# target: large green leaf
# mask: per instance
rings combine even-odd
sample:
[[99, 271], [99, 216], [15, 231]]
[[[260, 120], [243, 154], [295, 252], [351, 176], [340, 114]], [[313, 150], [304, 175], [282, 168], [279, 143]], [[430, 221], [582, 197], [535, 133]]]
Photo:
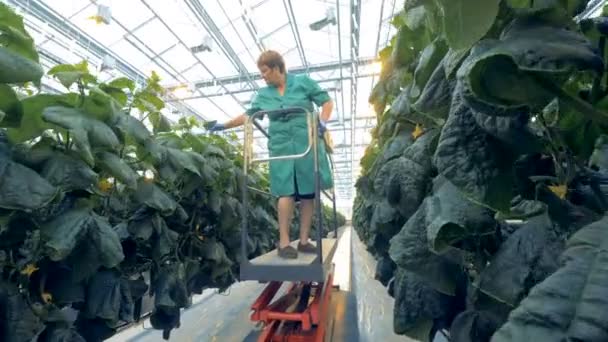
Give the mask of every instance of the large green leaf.
[[43, 70], [39, 64], [0, 45], [0, 83], [19, 83], [32, 82], [39, 83], [43, 75]]
[[444, 33], [451, 48], [456, 49], [460, 49], [469, 47], [486, 35], [494, 23], [499, 11], [500, 0], [440, 0], [444, 12], [443, 21]]
[[426, 222], [428, 210], [428, 200], [425, 200], [416, 213], [410, 217], [399, 233], [390, 240], [389, 254], [398, 266], [416, 274], [438, 291], [448, 295], [455, 295], [457, 285], [462, 276], [461, 266], [464, 262], [464, 255], [461, 251], [449, 248], [441, 255], [435, 254], [430, 250], [429, 245]]
[[[51, 260], [56, 261], [62, 260], [66, 258], [75, 251], [76, 246], [86, 241], [87, 251], [85, 260], [81, 260], [95, 266], [93, 270], [88, 270], [87, 272], [95, 271], [97, 267], [102, 266], [110, 268], [114, 267], [122, 261], [124, 257], [119, 239], [116, 233], [111, 227], [105, 218], [93, 213], [89, 208], [79, 207], [70, 210], [56, 217], [52, 220], [44, 224], [41, 228], [41, 237], [47, 254]], [[76, 275], [79, 278], [85, 278], [81, 275]]]
[[15, 13], [7, 4], [0, 4], [0, 46], [7, 48], [32, 61], [38, 63], [39, 57], [35, 46], [34, 41], [25, 28], [23, 18]]
[[511, 8], [518, 9], [525, 9], [540, 10], [549, 9], [560, 8], [568, 12], [568, 17], [574, 17], [585, 9], [589, 1], [590, 0], [507, 0], [506, 2]]
[[[95, 119], [108, 123], [115, 122], [118, 115], [122, 114], [121, 106], [124, 106], [109, 93], [98, 87], [89, 87], [89, 94], [84, 99], [82, 109], [85, 114]], [[126, 95], [123, 93], [125, 97], [125, 103], [126, 101]]]
[[506, 145], [510, 147], [511, 151], [515, 154], [529, 154], [541, 152], [544, 147], [542, 137], [540, 130], [533, 130], [528, 123], [530, 116], [527, 111], [522, 111], [518, 114], [506, 117], [490, 115], [486, 115], [485, 112], [480, 112], [473, 110], [473, 116], [478, 126], [490, 135]]
[[2, 113], [0, 120], [0, 127], [19, 127], [21, 123], [23, 114], [23, 107], [16, 94], [14, 90], [9, 86], [4, 84], [0, 84], [0, 113]]
[[73, 65], [68, 64], [64, 64], [55, 66], [48, 71], [48, 74], [55, 77], [64, 87], [69, 88], [76, 82], [81, 82], [85, 84], [92, 83], [96, 82], [96, 78], [90, 74], [88, 68], [88, 64], [85, 60], [81, 62]]
[[525, 297], [533, 286], [542, 281], [559, 267], [558, 260], [563, 248], [564, 244], [553, 225], [548, 216], [544, 214], [533, 218], [513, 233], [500, 247], [498, 251], [491, 259], [488, 266], [481, 272], [479, 286], [481, 291], [490, 297], [511, 307], [516, 307], [521, 300]]
[[41, 172], [41, 176], [48, 180], [52, 185], [56, 186], [64, 191], [83, 190], [91, 191], [97, 183], [98, 175], [84, 162], [79, 158], [64, 154], [60, 152], [54, 152], [49, 159], [45, 162]]
[[447, 79], [444, 65], [446, 60], [444, 57], [444, 60], [436, 67], [415, 103], [412, 104], [412, 108], [417, 111], [433, 118], [445, 119], [448, 115], [451, 101], [451, 97], [454, 87], [456, 81]]
[[394, 294], [395, 302], [393, 310], [393, 329], [396, 334], [405, 335], [420, 341], [429, 340], [431, 333], [435, 320], [445, 319], [449, 317], [453, 299], [437, 291], [427, 284], [424, 279], [413, 273], [403, 269], [398, 268], [396, 272], [394, 283]]
[[171, 130], [171, 124], [169, 120], [162, 114], [159, 112], [154, 112], [149, 115], [149, 118], [152, 124], [154, 133], [166, 132], [170, 132]]
[[153, 243], [152, 255], [156, 260], [160, 260], [166, 255], [174, 251], [177, 245], [178, 233], [169, 229], [164, 219], [157, 215], [158, 219], [154, 222], [158, 223], [154, 225], [155, 231], [155, 237]]
[[177, 172], [185, 169], [191, 172], [200, 176], [200, 165], [205, 162], [204, 158], [197, 154], [188, 152], [173, 148], [166, 148], [166, 160], [173, 168]]
[[406, 66], [413, 61], [416, 56], [416, 52], [417, 52], [414, 48], [415, 43], [419, 42], [420, 35], [418, 35], [406, 25], [400, 27], [396, 37], [397, 37], [396, 44], [393, 49], [392, 54], [392, 58], [394, 62], [396, 67]]
[[429, 45], [423, 49], [420, 55], [418, 63], [414, 72], [414, 80], [411, 85], [409, 95], [412, 100], [418, 98], [426, 85], [429, 79], [441, 61], [448, 50], [448, 48], [444, 40], [437, 38]]
[[174, 212], [177, 206], [177, 202], [155, 184], [140, 180], [137, 186], [137, 190], [134, 195], [135, 200], [139, 203], [160, 211], [164, 216]]
[[9, 128], [7, 132], [10, 140], [15, 143], [22, 142], [38, 137], [45, 130], [53, 128], [59, 128], [43, 120], [42, 113], [46, 107], [55, 106], [59, 106], [72, 107], [77, 105], [77, 94], [54, 95], [44, 94], [38, 94], [24, 99], [21, 101], [23, 108], [23, 117], [20, 128]]
[[114, 100], [118, 105], [123, 106], [123, 107], [127, 105], [128, 100], [128, 96], [121, 88], [117, 88], [104, 84], [100, 84], [99, 86], [99, 90], [102, 91]]
[[88, 239], [93, 243], [90, 247], [96, 249], [98, 260], [101, 266], [108, 268], [116, 267], [124, 258], [124, 256], [120, 240], [116, 232], [109, 223], [107, 218], [96, 214], [92, 212], [91, 217], [94, 224], [89, 228]]
[[145, 144], [148, 139], [150, 139], [151, 135], [150, 131], [146, 128], [144, 124], [136, 118], [128, 114], [122, 114], [122, 113], [117, 116], [113, 125], [115, 127], [122, 133], [125, 138], [132, 138], [136, 142], [141, 145]]
[[499, 211], [508, 211], [513, 194], [513, 176], [512, 163], [514, 156], [480, 128], [475, 121], [472, 111], [462, 99], [462, 86], [459, 82], [454, 92], [450, 114], [446, 123], [442, 130], [434, 159], [438, 171], [450, 181], [472, 201]]
[[31, 341], [36, 339], [38, 334], [44, 329], [44, 322], [36, 313], [33, 307], [28, 301], [26, 297], [12, 284], [8, 284], [3, 281], [0, 285], [0, 315], [3, 319], [1, 324], [0, 337], [2, 341], [9, 342]]
[[377, 249], [384, 250], [388, 247], [388, 242], [392, 236], [394, 236], [400, 229], [404, 221], [397, 210], [392, 207], [384, 200], [376, 205], [373, 214], [371, 218], [369, 232], [377, 239], [375, 246]]
[[[466, 98], [470, 105], [483, 105], [481, 111], [488, 115], [508, 116], [519, 113], [515, 109], [523, 107], [541, 111], [555, 96], [564, 96], [548, 85], [553, 83], [549, 79], [560, 81], [577, 71], [594, 71], [600, 73], [603, 69], [602, 57], [597, 54], [595, 49], [583, 35], [577, 32], [545, 23], [532, 17], [526, 17], [513, 21], [504, 31], [499, 40], [486, 40], [477, 44], [458, 72], [459, 77], [465, 78], [466, 87], [472, 92]], [[486, 106], [494, 110], [487, 110]]]
[[58, 189], [31, 169], [10, 160], [5, 159], [0, 156], [0, 195], [0, 208], [7, 209], [29, 211], [43, 207], [53, 200], [58, 193]]
[[496, 227], [496, 223], [493, 217], [493, 212], [486, 208], [473, 203], [466, 199], [458, 189], [451, 183], [440, 177], [436, 179], [436, 189], [433, 194], [428, 200], [427, 218], [426, 219], [428, 225], [427, 230], [428, 239], [431, 250], [437, 253], [442, 253], [457, 242], [471, 238], [479, 239], [484, 236], [495, 231]]
[[142, 217], [136, 217], [132, 218], [128, 224], [128, 228], [127, 229], [130, 236], [135, 239], [144, 240], [149, 240], [153, 235], [156, 231], [160, 231], [164, 222], [159, 215], [146, 215]]
[[132, 92], [135, 88], [135, 82], [132, 80], [126, 77], [120, 77], [110, 81], [107, 85], [113, 88], [124, 90], [124, 89], [128, 89]]
[[409, 218], [417, 209], [422, 202], [429, 189], [428, 183], [434, 172], [431, 161], [432, 152], [436, 143], [438, 132], [436, 131], [429, 131], [420, 137], [402, 152], [403, 157], [392, 160], [383, 165], [380, 169], [374, 176], [374, 191], [376, 195], [385, 196], [390, 204], [396, 208], [405, 219]]
[[136, 189], [138, 176], [128, 164], [122, 159], [118, 155], [108, 152], [102, 152], [97, 155], [99, 166], [106, 172], [115, 177], [124, 184], [128, 187], [132, 189]]
[[530, 293], [510, 315], [507, 323], [500, 328], [492, 338], [492, 342], [513, 341], [601, 341], [608, 340], [608, 315], [603, 314], [608, 311], [608, 303], [603, 299], [608, 298], [608, 236], [606, 232], [608, 217], [604, 218], [585, 227], [574, 234], [566, 244], [566, 251], [562, 254], [564, 265], [543, 281], [531, 289]]
[[117, 323], [119, 319], [128, 322], [132, 321], [133, 307], [133, 303], [130, 297], [130, 293], [126, 280], [120, 278], [119, 273], [113, 270], [102, 270], [94, 275], [88, 284], [86, 305], [83, 314], [88, 318], [100, 318], [108, 321], [112, 323]]
[[63, 260], [71, 253], [74, 248], [87, 234], [92, 221], [90, 211], [85, 208], [77, 208], [66, 212], [58, 216], [41, 226], [41, 238], [43, 242], [46, 253], [52, 261], [56, 261]]
[[72, 134], [76, 145], [81, 151], [83, 158], [88, 164], [93, 165], [94, 161], [92, 146], [96, 149], [106, 148], [104, 149], [116, 150], [119, 145], [119, 140], [110, 127], [98, 120], [89, 117], [76, 109], [54, 106], [45, 108], [42, 115], [44, 120], [69, 130]]

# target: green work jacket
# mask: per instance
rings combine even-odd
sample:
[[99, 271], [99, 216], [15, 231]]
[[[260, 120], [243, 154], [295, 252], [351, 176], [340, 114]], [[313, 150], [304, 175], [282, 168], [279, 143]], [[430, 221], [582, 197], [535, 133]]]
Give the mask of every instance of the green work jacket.
[[[330, 99], [328, 93], [319, 86], [314, 80], [304, 75], [294, 75], [287, 73], [286, 78], [286, 86], [283, 97], [275, 86], [268, 86], [260, 89], [252, 101], [251, 106], [246, 112], [248, 116], [260, 110], [273, 110], [294, 107], [302, 107], [312, 112], [314, 108], [313, 103], [320, 107]], [[278, 197], [294, 195], [295, 191], [295, 182], [297, 181], [298, 193], [302, 195], [314, 193], [315, 180], [314, 175], [314, 155], [312, 149], [304, 158], [287, 160], [279, 160], [271, 161], [269, 166], [270, 176], [271, 193]], [[302, 114], [288, 114], [282, 117], [270, 117], [268, 148], [270, 157], [305, 153], [308, 144], [307, 118]], [[325, 190], [334, 187], [327, 154], [323, 140], [318, 138], [321, 189]]]

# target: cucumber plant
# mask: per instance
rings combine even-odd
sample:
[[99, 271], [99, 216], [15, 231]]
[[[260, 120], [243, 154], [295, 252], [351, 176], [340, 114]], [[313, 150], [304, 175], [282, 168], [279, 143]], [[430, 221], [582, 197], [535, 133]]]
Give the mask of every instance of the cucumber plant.
[[608, 326], [606, 302], [594, 299], [608, 296], [608, 264], [606, 260], [606, 225], [608, 166], [605, 162], [608, 121], [608, 87], [605, 69], [607, 18], [580, 19], [588, 1], [437, 0], [405, 0], [403, 10], [391, 21], [398, 33], [379, 55], [384, 67], [370, 98], [379, 119], [372, 132], [373, 140], [361, 162], [362, 175], [358, 180], [352, 220], [358, 234], [378, 260], [377, 276], [394, 298], [394, 332], [429, 342], [439, 329], [449, 333], [451, 341], [608, 341]]

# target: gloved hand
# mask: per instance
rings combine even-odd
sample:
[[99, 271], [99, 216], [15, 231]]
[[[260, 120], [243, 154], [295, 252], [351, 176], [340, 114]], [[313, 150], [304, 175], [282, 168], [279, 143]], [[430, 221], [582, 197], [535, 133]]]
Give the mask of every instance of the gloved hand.
[[318, 127], [318, 133], [319, 137], [323, 138], [324, 134], [327, 130], [326, 122], [319, 120]]
[[216, 122], [209, 122], [207, 126], [206, 124], [206, 128], [210, 131], [214, 132], [217, 131], [221, 131], [225, 129], [225, 124]]

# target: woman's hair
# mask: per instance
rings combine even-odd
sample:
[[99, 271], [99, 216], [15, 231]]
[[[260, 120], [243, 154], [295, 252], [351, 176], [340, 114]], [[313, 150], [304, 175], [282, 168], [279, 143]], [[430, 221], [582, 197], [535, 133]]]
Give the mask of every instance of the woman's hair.
[[285, 63], [283, 58], [278, 52], [271, 50], [266, 51], [262, 52], [257, 61], [257, 66], [260, 67], [264, 65], [272, 69], [278, 67], [280, 72], [283, 74], [285, 73]]

